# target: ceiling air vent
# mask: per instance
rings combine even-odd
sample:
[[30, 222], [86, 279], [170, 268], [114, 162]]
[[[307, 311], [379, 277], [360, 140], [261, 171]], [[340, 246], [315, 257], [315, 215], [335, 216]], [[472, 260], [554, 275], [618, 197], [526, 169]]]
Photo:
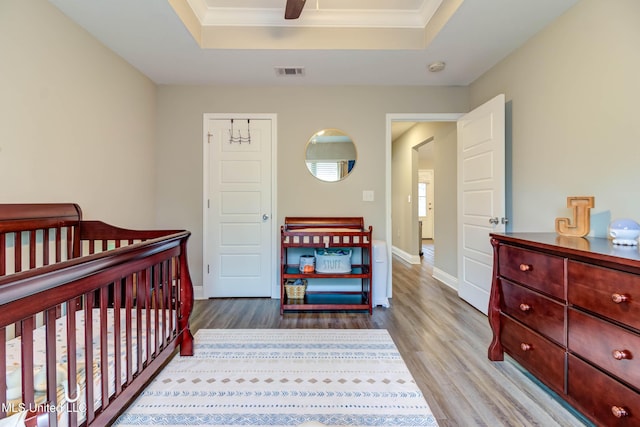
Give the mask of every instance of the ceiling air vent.
[[305, 74], [304, 67], [275, 67], [276, 75], [279, 76], [302, 76]]

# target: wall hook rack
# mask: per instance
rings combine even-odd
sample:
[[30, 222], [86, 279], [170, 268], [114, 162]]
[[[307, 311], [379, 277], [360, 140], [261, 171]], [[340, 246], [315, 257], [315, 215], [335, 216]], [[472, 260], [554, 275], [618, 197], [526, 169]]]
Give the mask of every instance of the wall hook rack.
[[243, 137], [240, 130], [238, 128], [238, 136], [234, 136], [234, 129], [233, 127], [234, 123], [234, 119], [231, 119], [231, 127], [229, 131], [230, 135], [229, 142], [231, 144], [236, 143], [240, 144], [245, 143], [251, 143], [250, 124], [250, 119], [247, 119], [247, 136]]

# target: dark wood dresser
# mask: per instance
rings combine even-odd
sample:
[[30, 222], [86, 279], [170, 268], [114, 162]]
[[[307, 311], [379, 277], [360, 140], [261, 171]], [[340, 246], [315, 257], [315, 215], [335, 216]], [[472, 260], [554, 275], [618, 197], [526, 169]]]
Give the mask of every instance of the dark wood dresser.
[[605, 426], [640, 426], [640, 253], [637, 247], [614, 246], [608, 239], [564, 237], [553, 233], [509, 233], [491, 235], [494, 257], [493, 276], [488, 315], [493, 334], [488, 353], [490, 361], [501, 361], [506, 353], [595, 424]]

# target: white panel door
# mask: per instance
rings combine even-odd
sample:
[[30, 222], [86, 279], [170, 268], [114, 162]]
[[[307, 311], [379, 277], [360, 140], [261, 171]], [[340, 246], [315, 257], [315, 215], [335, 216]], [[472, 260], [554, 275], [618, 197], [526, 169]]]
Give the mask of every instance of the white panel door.
[[487, 314], [492, 272], [493, 256], [489, 238], [489, 232], [505, 231], [505, 96], [501, 94], [462, 117], [457, 121], [458, 160], [458, 295], [482, 312]]
[[[434, 171], [432, 170], [420, 169], [418, 173], [419, 189], [418, 194], [421, 206], [424, 202], [424, 206], [419, 207], [419, 219], [422, 223], [422, 230], [421, 239], [433, 239], [434, 221], [434, 216], [435, 212], [434, 207]], [[420, 188], [420, 184], [424, 184], [424, 195], [422, 189]], [[421, 212], [425, 216], [420, 216]]]
[[272, 124], [270, 119], [236, 119], [232, 120], [205, 119], [205, 130], [208, 136], [208, 191], [205, 245], [207, 249], [205, 253], [204, 292], [206, 297], [271, 297], [272, 258], [271, 221], [271, 168]]

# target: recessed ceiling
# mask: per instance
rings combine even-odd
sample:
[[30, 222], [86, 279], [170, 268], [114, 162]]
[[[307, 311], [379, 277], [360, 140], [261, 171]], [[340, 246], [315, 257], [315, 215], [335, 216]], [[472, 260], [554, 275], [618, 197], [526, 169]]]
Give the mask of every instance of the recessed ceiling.
[[[397, 0], [393, 1], [339, 0], [307, 0], [299, 19], [284, 19], [283, 8], [287, 0], [168, 0], [174, 9], [201, 48], [228, 49], [382, 49], [423, 49], [442, 26], [455, 11], [455, 7], [441, 7], [443, 0]], [[440, 15], [435, 22], [431, 22], [437, 11]], [[448, 2], [455, 6], [460, 3]]]
[[359, 27], [424, 27], [443, 0], [307, 0], [300, 18], [293, 20], [283, 20], [283, 11], [286, 0], [189, 0], [185, 1], [170, 1], [174, 8], [185, 3], [192, 9], [203, 25], [236, 26], [325, 26], [336, 27], [340, 26]]
[[[158, 84], [289, 85], [415, 85], [464, 86], [469, 84], [573, 5], [578, 0], [436, 0], [325, 0], [308, 0], [299, 19], [287, 24], [284, 19], [285, 0], [49, 0], [52, 4], [108, 47]], [[358, 17], [361, 27], [353, 23], [342, 25], [337, 21], [323, 26], [313, 24], [314, 15], [341, 17], [343, 23]], [[284, 77], [274, 72], [275, 67], [303, 67], [304, 76]], [[438, 73], [428, 73], [427, 66], [436, 61], [447, 63], [446, 69]], [[261, 10], [265, 21], [259, 24], [242, 22], [257, 14]], [[280, 25], [265, 22], [269, 16], [281, 21]], [[421, 19], [427, 19], [417, 26], [406, 24]], [[439, 4], [434, 13], [424, 13], [435, 4]], [[229, 19], [221, 19], [224, 10]], [[372, 37], [376, 32], [385, 36]], [[308, 44], [315, 38], [316, 45]], [[211, 26], [209, 20], [218, 22]]]

